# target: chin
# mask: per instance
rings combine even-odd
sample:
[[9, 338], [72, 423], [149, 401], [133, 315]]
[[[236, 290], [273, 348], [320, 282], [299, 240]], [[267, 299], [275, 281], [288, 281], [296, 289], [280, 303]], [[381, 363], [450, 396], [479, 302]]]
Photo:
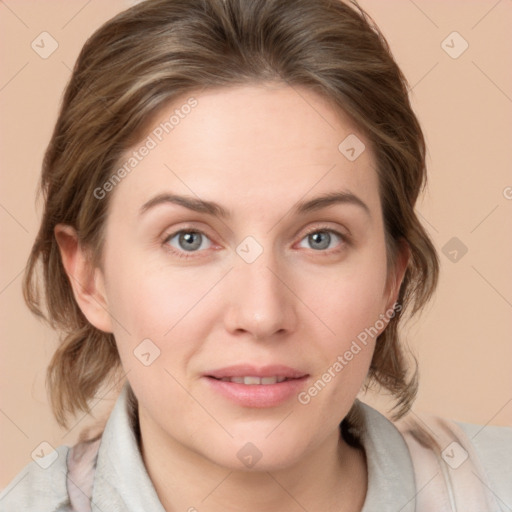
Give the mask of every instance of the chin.
[[[211, 440], [207, 450], [202, 453], [214, 463], [233, 471], [265, 472], [270, 471], [275, 471], [288, 468], [299, 462], [301, 458], [306, 456], [308, 443], [303, 436], [293, 436], [285, 433], [285, 442], [281, 435], [272, 440], [272, 433], [268, 438], [268, 428], [265, 433], [253, 431], [252, 435], [237, 436], [229, 440]], [[215, 446], [213, 451], [211, 445]]]

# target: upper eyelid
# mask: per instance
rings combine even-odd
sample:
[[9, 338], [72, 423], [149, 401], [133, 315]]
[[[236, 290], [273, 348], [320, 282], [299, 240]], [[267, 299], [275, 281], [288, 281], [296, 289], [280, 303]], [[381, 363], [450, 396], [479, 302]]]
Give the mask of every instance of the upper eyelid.
[[[188, 225], [178, 229], [174, 229], [169, 231], [165, 230], [163, 235], [166, 237], [173, 236], [179, 233], [184, 232], [197, 232], [208, 236], [211, 238], [208, 234], [208, 230], [202, 228], [198, 228], [192, 225]], [[320, 225], [314, 226], [304, 232], [304, 236], [312, 232], [321, 231], [328, 231], [339, 232], [343, 230], [325, 225]], [[344, 228], [347, 232], [346, 234], [342, 232], [340, 234], [349, 237], [350, 233], [348, 229]], [[300, 229], [294, 236], [298, 236], [298, 235], [304, 228]]]
[[190, 227], [185, 226], [185, 227], [168, 231], [164, 231], [163, 239], [165, 241], [175, 237], [177, 234], [191, 232], [199, 233], [206, 236], [213, 242], [212, 237], [208, 234], [207, 230], [201, 228], [197, 228], [193, 226], [188, 226]]
[[319, 225], [321, 226], [316, 226], [306, 230], [306, 231], [303, 236], [307, 236], [307, 235], [318, 231], [319, 232], [324, 231], [333, 232], [345, 238], [347, 238], [350, 236], [348, 232], [349, 231], [345, 229], [348, 233], [344, 233], [341, 229], [325, 226]]

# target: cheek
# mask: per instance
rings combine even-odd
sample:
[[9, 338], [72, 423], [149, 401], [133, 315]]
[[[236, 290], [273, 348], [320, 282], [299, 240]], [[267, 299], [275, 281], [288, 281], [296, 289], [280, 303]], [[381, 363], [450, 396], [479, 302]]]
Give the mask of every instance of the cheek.
[[110, 265], [109, 271], [108, 290], [110, 312], [121, 322], [122, 321], [127, 330], [137, 336], [155, 336], [160, 338], [180, 322], [201, 298], [205, 291], [207, 279], [198, 272], [171, 271], [167, 268], [163, 267], [161, 262], [152, 261], [147, 256], [134, 254], [112, 259], [115, 263]]
[[318, 329], [315, 334], [316, 342], [312, 359], [319, 362], [314, 380], [300, 397], [299, 403], [313, 406], [319, 419], [326, 424], [332, 424], [332, 417], [342, 417], [347, 412], [362, 386], [368, 373], [375, 347], [376, 340], [385, 325], [380, 317], [385, 314], [385, 305], [382, 294], [385, 282], [385, 264], [381, 269], [375, 268], [331, 281], [315, 299], [323, 330]]
[[110, 268], [108, 293], [109, 299], [109, 310], [114, 319], [114, 335], [125, 371], [133, 371], [132, 377], [142, 370], [138, 356], [149, 353], [159, 355], [151, 367], [173, 368], [181, 366], [200, 348], [195, 341], [206, 338], [204, 331], [206, 323], [197, 321], [198, 318], [207, 319], [209, 301], [203, 298], [218, 277], [210, 277], [199, 272], [170, 271], [153, 264], [126, 258], [117, 260]]
[[364, 329], [373, 325], [386, 310], [385, 289], [387, 274], [385, 255], [385, 250], [378, 246], [355, 257], [345, 266], [340, 266], [339, 271], [333, 271], [329, 275], [325, 274], [321, 280], [321, 286], [314, 287], [310, 278], [304, 284], [304, 294], [308, 296], [310, 301], [321, 320], [335, 333], [329, 338], [335, 338], [340, 342], [345, 342], [355, 336]]
[[[378, 246], [363, 254], [351, 265], [347, 265], [329, 279], [324, 279], [321, 286], [317, 288], [311, 287], [311, 280], [304, 284], [304, 295], [309, 288], [309, 300], [320, 320], [319, 326], [313, 335], [317, 340], [314, 357], [320, 363], [317, 368], [317, 378], [313, 387], [304, 397], [305, 401], [313, 397], [322, 413], [328, 416], [333, 407], [342, 413], [359, 391], [366, 377], [374, 351], [376, 339], [386, 324], [382, 322], [381, 315], [385, 315], [386, 306], [384, 294], [387, 273], [384, 248]], [[322, 408], [319, 404], [325, 404], [326, 409]]]

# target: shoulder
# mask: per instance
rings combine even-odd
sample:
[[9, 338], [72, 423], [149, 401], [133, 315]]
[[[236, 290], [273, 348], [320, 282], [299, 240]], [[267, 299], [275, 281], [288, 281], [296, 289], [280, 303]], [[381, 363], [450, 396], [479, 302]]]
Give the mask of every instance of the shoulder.
[[69, 447], [61, 446], [36, 462], [29, 463], [9, 484], [0, 494], [0, 512], [18, 512], [22, 510], [28, 512], [62, 512], [66, 510], [69, 502], [66, 483], [67, 469], [67, 459]]
[[[443, 494], [447, 507], [452, 500], [465, 505], [466, 510], [483, 510], [502, 511], [504, 504], [512, 503], [512, 427], [505, 427], [471, 424], [433, 415], [423, 414], [415, 414], [397, 425], [408, 445], [415, 470], [415, 475], [421, 486], [427, 486], [426, 490], [420, 498], [428, 505], [425, 510]], [[431, 477], [439, 475], [438, 479]]]
[[464, 431], [466, 435], [471, 441], [485, 466], [490, 467], [496, 463], [502, 468], [512, 471], [512, 455], [511, 451], [512, 445], [512, 427], [508, 426], [481, 425], [456, 421], [454, 422]]
[[492, 487], [492, 490], [500, 500], [508, 504], [512, 503], [512, 427], [501, 426], [481, 425], [456, 421], [455, 423], [463, 430], [469, 440]]

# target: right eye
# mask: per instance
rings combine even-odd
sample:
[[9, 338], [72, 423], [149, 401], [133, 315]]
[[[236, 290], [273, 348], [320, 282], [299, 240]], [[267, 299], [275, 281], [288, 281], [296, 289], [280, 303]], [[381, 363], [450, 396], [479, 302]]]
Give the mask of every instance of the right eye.
[[202, 252], [200, 251], [211, 247], [211, 240], [205, 247], [205, 241], [209, 239], [206, 234], [195, 229], [189, 229], [185, 228], [166, 236], [163, 242], [166, 247], [170, 250], [170, 252], [181, 258], [189, 258], [194, 256], [186, 253]]

